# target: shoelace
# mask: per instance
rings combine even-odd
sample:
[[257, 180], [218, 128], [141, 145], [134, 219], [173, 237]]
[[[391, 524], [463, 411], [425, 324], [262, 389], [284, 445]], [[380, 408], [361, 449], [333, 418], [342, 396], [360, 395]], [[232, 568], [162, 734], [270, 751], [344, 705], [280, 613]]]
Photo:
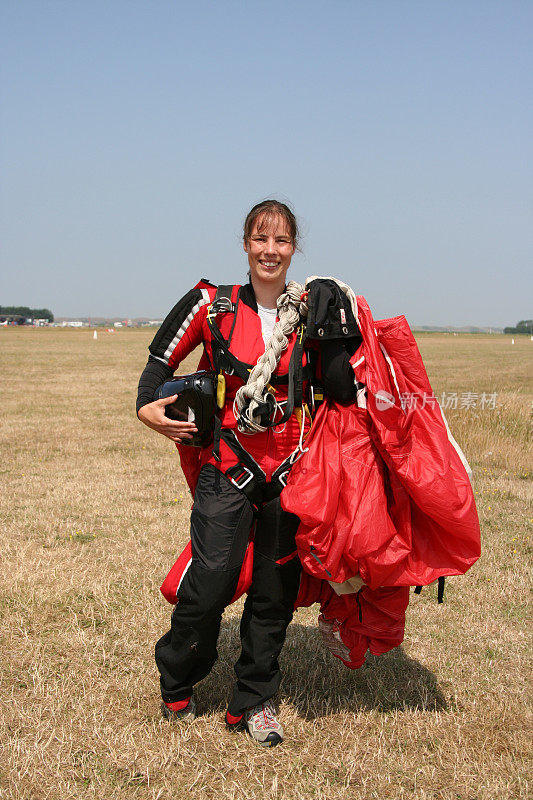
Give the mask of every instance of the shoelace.
[[[262, 730], [266, 730], [270, 728], [276, 727], [277, 723], [273, 706], [270, 704], [265, 703], [255, 708], [252, 713], [252, 717], [258, 717], [256, 723], [256, 727]], [[262, 716], [264, 722], [260, 720]]]

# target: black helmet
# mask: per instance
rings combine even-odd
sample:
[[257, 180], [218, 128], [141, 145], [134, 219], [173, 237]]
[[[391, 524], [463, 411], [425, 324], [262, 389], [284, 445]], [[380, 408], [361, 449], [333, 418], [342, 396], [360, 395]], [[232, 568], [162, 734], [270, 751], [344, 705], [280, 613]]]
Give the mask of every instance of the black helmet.
[[165, 398], [177, 394], [177, 399], [165, 407], [165, 416], [175, 420], [194, 422], [198, 430], [190, 439], [181, 443], [203, 448], [210, 443], [213, 433], [213, 420], [216, 410], [215, 374], [210, 371], [201, 371], [190, 375], [181, 377], [176, 377], [162, 384], [155, 392], [154, 400]]

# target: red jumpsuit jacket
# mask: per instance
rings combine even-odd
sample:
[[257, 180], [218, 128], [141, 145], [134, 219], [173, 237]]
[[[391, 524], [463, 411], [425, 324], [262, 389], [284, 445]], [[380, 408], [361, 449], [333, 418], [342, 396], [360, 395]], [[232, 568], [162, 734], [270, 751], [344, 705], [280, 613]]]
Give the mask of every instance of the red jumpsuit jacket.
[[[203, 279], [171, 310], [150, 346], [150, 354], [175, 370], [197, 346], [203, 345], [203, 353], [197, 369], [213, 369], [214, 363], [213, 351], [214, 345], [213, 334], [206, 317], [218, 288]], [[238, 376], [225, 373], [226, 393], [224, 406], [218, 413], [222, 427], [233, 431], [242, 445], [262, 469], [268, 481], [273, 472], [298, 446], [300, 430], [295, 414], [282, 426], [251, 435], [238, 433], [233, 407], [236, 392], [244, 383]], [[265, 349], [253, 287], [249, 284], [244, 286], [234, 285], [231, 298], [235, 305], [235, 311], [217, 314], [215, 320], [223, 337], [230, 340], [231, 353], [244, 364], [255, 365]], [[225, 442], [220, 441], [221, 462], [215, 459], [211, 447], [197, 448], [178, 446], [182, 467], [193, 495], [200, 468], [208, 462], [224, 470], [238, 463], [238, 459]], [[293, 332], [274, 372], [275, 377], [287, 375], [297, 333]], [[287, 383], [275, 385], [276, 398], [281, 405], [287, 399]]]

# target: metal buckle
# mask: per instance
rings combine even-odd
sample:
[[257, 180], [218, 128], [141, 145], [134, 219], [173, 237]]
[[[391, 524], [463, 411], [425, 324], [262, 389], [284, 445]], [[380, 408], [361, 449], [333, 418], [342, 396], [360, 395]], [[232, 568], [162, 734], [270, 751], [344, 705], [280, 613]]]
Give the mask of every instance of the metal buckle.
[[224, 352], [220, 350], [220, 353], [218, 357], [218, 361], [219, 369], [225, 373], [226, 375], [230, 376], [234, 375], [234, 366], [230, 364], [229, 359], [226, 358]]
[[290, 469], [287, 469], [278, 476], [277, 479], [281, 484], [284, 488], [286, 486], [287, 482], [287, 477], [289, 473]]
[[214, 301], [211, 305], [211, 313], [215, 314], [227, 312], [234, 312], [235, 308], [235, 304], [231, 300], [229, 297], [221, 297]]
[[[237, 479], [233, 477], [230, 477], [230, 481], [236, 488], [240, 490], [244, 488], [249, 483], [254, 479], [254, 474], [245, 466], [239, 463], [238, 467], [242, 470], [241, 476], [240, 474]], [[246, 480], [242, 480], [243, 477]]]

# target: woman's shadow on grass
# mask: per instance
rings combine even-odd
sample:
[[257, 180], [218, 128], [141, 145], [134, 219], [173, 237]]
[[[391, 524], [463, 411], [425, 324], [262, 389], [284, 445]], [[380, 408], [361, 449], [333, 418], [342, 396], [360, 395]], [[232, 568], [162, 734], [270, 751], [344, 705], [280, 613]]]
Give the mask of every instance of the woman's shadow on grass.
[[[401, 646], [382, 656], [367, 655], [366, 663], [360, 669], [350, 670], [323, 645], [317, 626], [304, 625], [294, 622], [290, 625], [280, 661], [283, 675], [279, 698], [294, 706], [300, 716], [311, 719], [327, 716], [336, 712], [377, 710], [383, 712], [398, 710], [447, 710], [447, 703], [434, 674], [417, 661], [407, 656]], [[201, 706], [210, 711], [225, 709], [234, 680], [233, 664], [238, 657], [240, 648], [237, 619], [224, 619], [222, 625], [218, 646], [219, 658], [212, 672], [198, 688], [197, 696]]]

